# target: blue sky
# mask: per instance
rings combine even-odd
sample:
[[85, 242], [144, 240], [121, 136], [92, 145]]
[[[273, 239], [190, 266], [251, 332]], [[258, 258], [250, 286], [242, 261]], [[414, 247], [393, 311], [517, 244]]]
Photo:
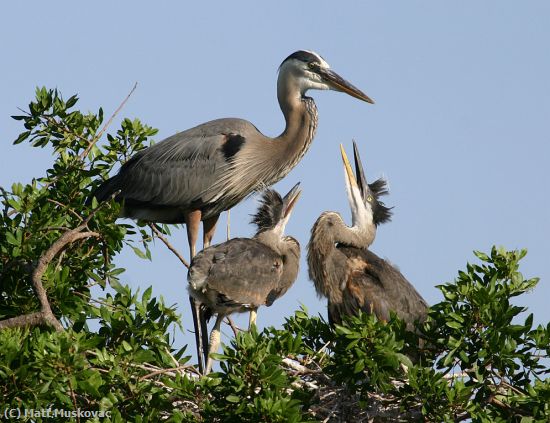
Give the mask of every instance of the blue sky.
[[[306, 246], [312, 224], [323, 210], [336, 210], [350, 220], [338, 147], [341, 142], [351, 151], [351, 139], [358, 141], [368, 178], [386, 176], [392, 190], [385, 203], [395, 206], [393, 222], [380, 227], [372, 250], [396, 264], [431, 304], [442, 299], [435, 285], [452, 280], [467, 261], [474, 261], [472, 250], [488, 251], [493, 244], [530, 250], [521, 267], [525, 276], [541, 276], [537, 290], [518, 300], [535, 314], [535, 322], [549, 322], [550, 276], [549, 124], [550, 120], [550, 3], [542, 1], [391, 2], [280, 1], [276, 2], [89, 2], [2, 2], [0, 31], [2, 66], [0, 113], [0, 186], [11, 187], [11, 183], [42, 175], [52, 159], [52, 151], [11, 144], [23, 127], [9, 118], [33, 98], [36, 85], [57, 88], [67, 97], [78, 92], [82, 109], [96, 111], [101, 105], [109, 115], [137, 82], [138, 88], [111, 128], [114, 133], [123, 117], [137, 118], [160, 130], [155, 141], [217, 117], [243, 117], [267, 134], [275, 137], [285, 125], [277, 103], [275, 89], [277, 67], [287, 55], [298, 49], [315, 49], [338, 72], [377, 101], [373, 106], [336, 92], [311, 92], [319, 108], [319, 128], [311, 149], [298, 166], [275, 187], [284, 193], [300, 180], [303, 192], [286, 231]], [[187, 328], [191, 325], [186, 289], [186, 270], [159, 242], [150, 262], [136, 258], [130, 250], [120, 255], [118, 263], [127, 269], [122, 280], [144, 289], [150, 285], [171, 304], [177, 302]], [[313, 313], [326, 313], [324, 300], [317, 299], [303, 258], [301, 274], [292, 290], [272, 306], [259, 310], [259, 325], [278, 324], [302, 303]], [[257, 203], [251, 198], [234, 209], [231, 215], [232, 236], [248, 236], [253, 233], [248, 221]], [[172, 242], [188, 256], [184, 231], [173, 233]], [[223, 215], [215, 241], [225, 240]], [[190, 334], [180, 334], [177, 343], [192, 342]]]

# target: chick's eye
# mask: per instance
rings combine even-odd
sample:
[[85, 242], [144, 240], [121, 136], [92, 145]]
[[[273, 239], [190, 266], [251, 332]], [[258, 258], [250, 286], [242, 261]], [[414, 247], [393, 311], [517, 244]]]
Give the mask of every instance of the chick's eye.
[[369, 195], [368, 197], [367, 195], [367, 200], [368, 202], [372, 202], [373, 198], [373, 197]]

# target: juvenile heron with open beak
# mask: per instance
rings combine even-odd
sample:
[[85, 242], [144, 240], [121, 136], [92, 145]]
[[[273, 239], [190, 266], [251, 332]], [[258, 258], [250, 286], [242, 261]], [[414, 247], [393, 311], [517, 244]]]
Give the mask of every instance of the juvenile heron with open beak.
[[386, 321], [390, 319], [390, 311], [394, 312], [407, 323], [409, 330], [413, 329], [414, 322], [424, 320], [429, 306], [408, 280], [392, 265], [372, 252], [368, 249], [375, 239], [377, 226], [390, 220], [392, 212], [378, 198], [387, 193], [386, 182], [380, 179], [368, 185], [357, 147], [354, 141], [355, 176], [342, 146], [341, 151], [345, 172], [346, 189], [352, 216], [352, 225], [347, 227], [339, 213], [329, 211], [322, 213], [313, 226], [308, 247], [308, 257], [309, 277], [313, 281], [318, 294], [328, 299], [328, 315], [330, 324], [340, 324], [344, 315], [357, 315], [360, 311], [376, 315], [378, 319]]
[[277, 299], [284, 295], [296, 280], [299, 268], [300, 246], [296, 239], [283, 234], [292, 210], [300, 194], [297, 183], [283, 199], [275, 190], [267, 190], [263, 193], [260, 206], [252, 221], [257, 227], [257, 233], [251, 238], [234, 238], [221, 244], [211, 246], [198, 253], [193, 259], [188, 273], [189, 293], [194, 299], [196, 303], [204, 307], [207, 320], [213, 314], [218, 314], [208, 342], [206, 335], [206, 324], [202, 327], [203, 345], [210, 344], [205, 358], [206, 364], [205, 375], [212, 369], [212, 359], [209, 354], [217, 351], [220, 343], [220, 326], [224, 317], [236, 312], [251, 311], [250, 324], [254, 324], [256, 319], [256, 310], [263, 305], [269, 306]]

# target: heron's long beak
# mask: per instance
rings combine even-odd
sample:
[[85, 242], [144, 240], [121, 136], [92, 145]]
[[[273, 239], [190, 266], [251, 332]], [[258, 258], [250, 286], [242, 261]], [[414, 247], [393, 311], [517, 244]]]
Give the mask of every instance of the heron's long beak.
[[352, 169], [344, 149], [342, 145], [340, 145], [341, 153], [346, 175], [346, 186], [348, 194], [348, 200], [350, 205], [352, 216], [353, 226], [360, 225], [364, 220], [367, 214], [371, 214], [373, 210], [369, 207], [367, 207], [367, 198], [372, 195], [368, 186], [356, 147], [355, 142], [354, 144], [355, 165], [359, 178], [358, 180], [355, 176]]
[[368, 195], [371, 195], [370, 189], [366, 179], [363, 167], [361, 161], [357, 145], [355, 141], [353, 141], [355, 167], [357, 177], [357, 181], [362, 197], [364, 201], [366, 200]]
[[320, 68], [318, 71], [321, 76], [334, 90], [343, 92], [348, 94], [356, 98], [372, 104], [374, 104], [374, 101], [364, 93], [356, 87], [347, 81], [335, 72], [328, 68]]
[[301, 191], [299, 188], [299, 183], [297, 183], [285, 196], [283, 199], [283, 206], [282, 217], [280, 221], [275, 225], [274, 230], [278, 235], [282, 237], [284, 233], [285, 228], [295, 204], [301, 193]]
[[298, 199], [301, 194], [301, 190], [299, 188], [300, 183], [298, 182], [285, 196], [283, 199], [283, 215], [286, 220], [289, 216]]

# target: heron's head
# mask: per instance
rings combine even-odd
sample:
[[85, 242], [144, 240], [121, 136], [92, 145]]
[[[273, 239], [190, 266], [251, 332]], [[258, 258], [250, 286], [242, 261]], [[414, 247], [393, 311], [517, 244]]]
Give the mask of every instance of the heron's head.
[[382, 201], [380, 201], [380, 197], [388, 193], [386, 181], [381, 178], [368, 185], [356, 143], [353, 141], [354, 151], [354, 156], [356, 175], [354, 174], [344, 149], [341, 144], [341, 152], [345, 170], [345, 178], [348, 197], [352, 215], [352, 227], [365, 228], [369, 226], [375, 226], [387, 222], [391, 219], [391, 208], [386, 207]]
[[280, 66], [279, 71], [279, 85], [289, 86], [296, 90], [303, 96], [307, 90], [311, 89], [326, 90], [333, 90], [346, 93], [354, 97], [372, 104], [375, 102], [367, 96], [367, 95], [340, 76], [330, 68], [329, 64], [318, 54], [311, 51], [299, 50], [287, 57]]
[[268, 231], [272, 231], [280, 237], [284, 235], [284, 230], [289, 219], [292, 211], [301, 193], [298, 182], [283, 198], [279, 193], [274, 190], [270, 189], [265, 190], [260, 200], [260, 205], [257, 212], [253, 217], [251, 222], [257, 226], [257, 234]]

